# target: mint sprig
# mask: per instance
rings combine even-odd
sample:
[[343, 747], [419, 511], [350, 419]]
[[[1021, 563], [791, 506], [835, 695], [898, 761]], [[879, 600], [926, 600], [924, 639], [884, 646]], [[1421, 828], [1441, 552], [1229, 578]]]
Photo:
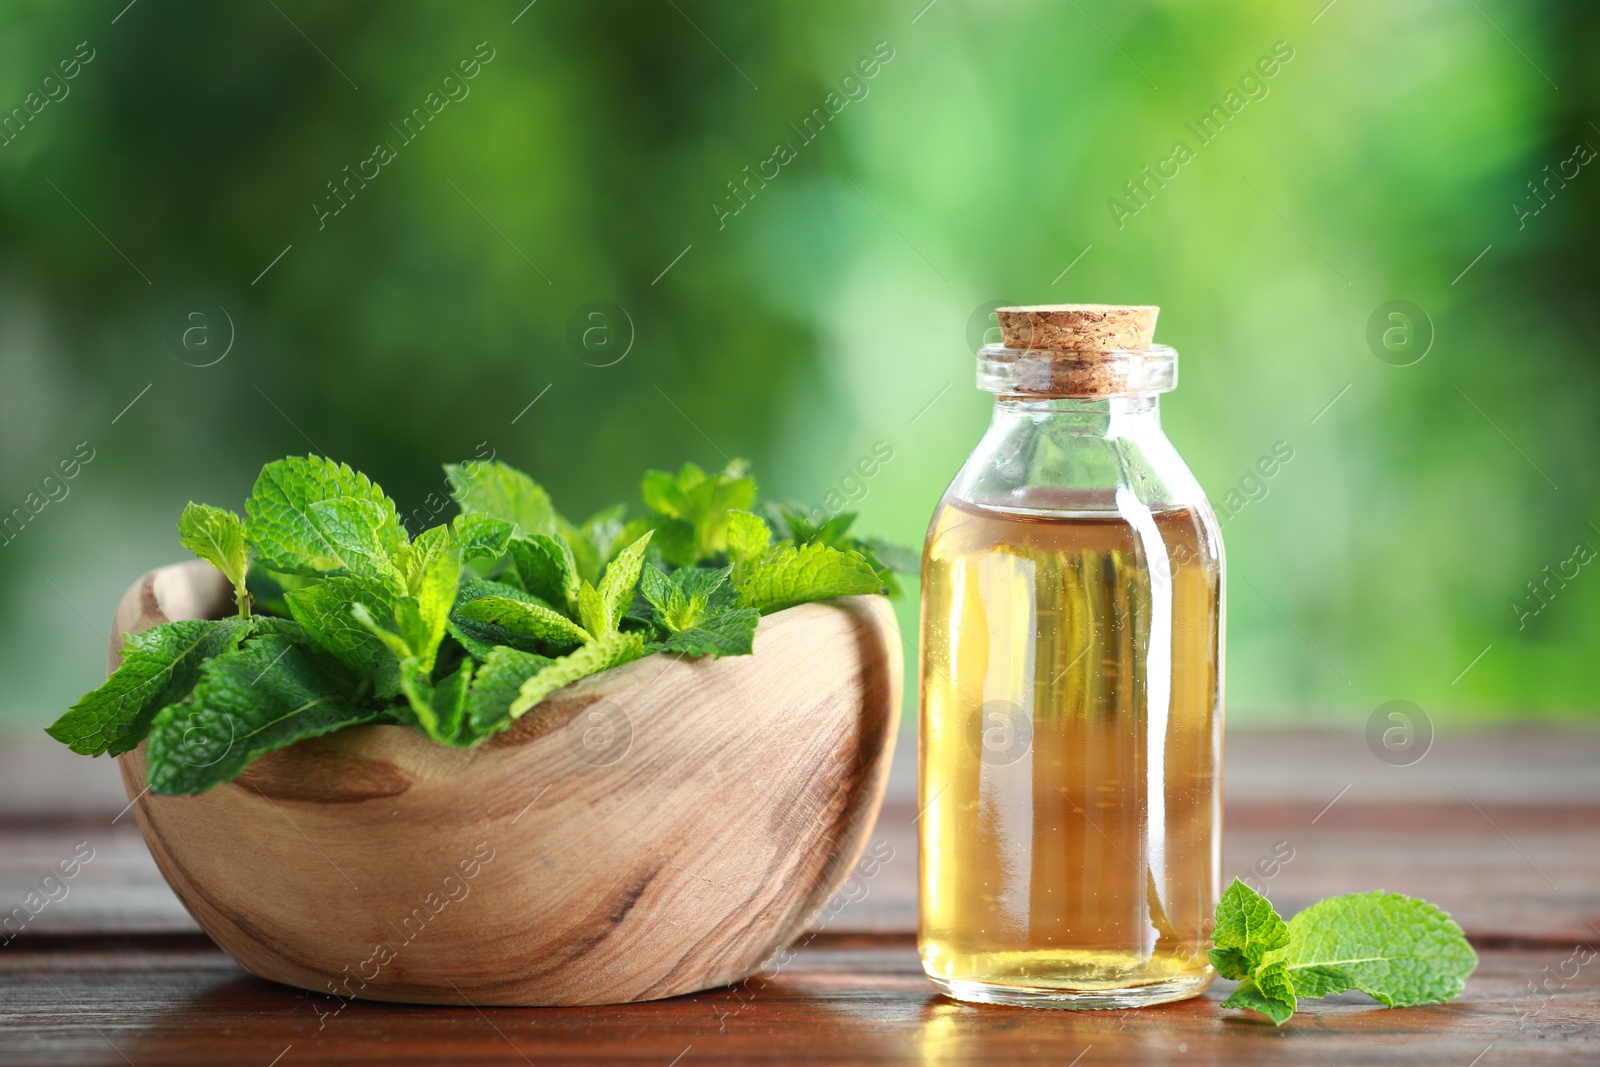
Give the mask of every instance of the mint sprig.
[[647, 471], [641, 485], [641, 495], [652, 514], [648, 521], [656, 531], [658, 551], [665, 561], [675, 566], [694, 566], [700, 561], [726, 551], [728, 519], [731, 511], [749, 509], [756, 495], [756, 484], [748, 475], [748, 464], [735, 459], [723, 471], [709, 474], [693, 463], [685, 463], [676, 474], [655, 470]]
[[248, 552], [243, 522], [238, 515], [230, 511], [190, 502], [185, 508], [179, 522], [180, 543], [223, 573], [234, 587], [239, 618], [249, 618], [249, 596], [247, 588]]
[[235, 649], [253, 627], [251, 621], [230, 620], [185, 620], [165, 623], [126, 637], [121, 667], [102, 685], [82, 698], [46, 731], [82, 755], [118, 755], [138, 747], [159, 711], [187, 697], [197, 681], [204, 662]]
[[195, 793], [237, 776], [252, 759], [293, 742], [383, 717], [384, 712], [353, 697], [361, 683], [333, 664], [286, 637], [264, 633], [235, 650], [207, 661], [201, 678], [187, 698], [162, 710], [151, 728], [147, 750], [149, 786], [157, 793]]
[[816, 518], [803, 505], [790, 501], [775, 501], [766, 503], [764, 510], [772, 528], [778, 536], [801, 547], [818, 544], [861, 555], [878, 575], [889, 596], [898, 597], [902, 592], [896, 574], [917, 574], [921, 563], [920, 555], [916, 552], [880, 538], [860, 538], [850, 532], [858, 515], [851, 512], [842, 512], [826, 518]]
[[197, 793], [236, 776], [255, 758], [296, 741], [365, 722], [409, 725], [439, 743], [467, 748], [508, 727], [563, 685], [658, 651], [689, 657], [751, 654], [760, 615], [810, 601], [895, 588], [885, 551], [846, 535], [853, 515], [830, 518], [826, 529], [796, 537], [801, 511], [780, 512], [778, 533], [755, 511], [756, 486], [742, 461], [713, 474], [687, 463], [675, 473], [648, 471], [640, 488], [648, 512], [630, 522], [623, 504], [604, 509], [579, 524], [562, 517], [543, 488], [525, 473], [492, 460], [445, 467], [460, 515], [409, 537], [392, 500], [368, 477], [323, 457], [307, 455], [266, 464], [240, 517], [223, 509], [190, 503], [179, 520], [180, 542], [222, 572], [235, 587], [237, 618], [170, 622], [128, 638], [122, 667], [48, 729], [52, 735], [84, 754], [120, 754], [146, 741], [149, 787], [160, 793]]
[[783, 543], [772, 549], [751, 566], [738, 592], [746, 605], [765, 613], [824, 597], [878, 592], [883, 583], [869, 561], [860, 552], [844, 551], [821, 544], [796, 545]]
[[452, 496], [464, 514], [485, 516], [511, 523], [522, 536], [555, 533], [555, 511], [547, 492], [523, 472], [497, 461], [457, 464], [446, 464], [445, 469]]
[[290, 457], [265, 465], [246, 504], [246, 535], [252, 553], [266, 570], [315, 578], [329, 574], [369, 575], [373, 571], [389, 571], [388, 560], [406, 539], [393, 502], [367, 477], [342, 464], [316, 456]]
[[1459, 926], [1444, 911], [1423, 900], [1380, 891], [1345, 895], [1320, 901], [1284, 922], [1266, 898], [1235, 879], [1218, 902], [1210, 961], [1221, 976], [1241, 981], [1223, 1006], [1256, 1010], [1281, 1025], [1294, 1014], [1300, 999], [1313, 999], [1357, 989], [1390, 1007], [1448, 1002], [1459, 994], [1479, 961]]

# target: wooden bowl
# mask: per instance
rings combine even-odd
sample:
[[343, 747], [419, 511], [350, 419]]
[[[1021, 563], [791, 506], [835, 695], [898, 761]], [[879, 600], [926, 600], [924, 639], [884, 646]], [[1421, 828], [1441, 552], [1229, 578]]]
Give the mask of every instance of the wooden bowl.
[[[882, 798], [892, 753], [902, 682], [898, 631], [886, 599], [852, 597], [787, 609], [760, 620], [753, 656], [693, 661], [657, 654], [568, 686], [543, 701], [506, 732], [471, 750], [452, 749], [399, 726], [362, 726], [296, 744], [255, 761], [237, 780], [193, 797], [146, 793], [143, 748], [120, 756], [122, 775], [146, 841], [165, 879], [200, 926], [249, 972], [267, 979], [345, 997], [457, 1005], [591, 1005], [657, 999], [728, 984], [749, 975], [801, 934], [844, 881], [866, 844]], [[119, 662], [121, 636], [170, 619], [218, 617], [230, 611], [231, 592], [220, 574], [204, 563], [189, 563], [152, 570], [130, 589], [116, 612], [111, 668]]]

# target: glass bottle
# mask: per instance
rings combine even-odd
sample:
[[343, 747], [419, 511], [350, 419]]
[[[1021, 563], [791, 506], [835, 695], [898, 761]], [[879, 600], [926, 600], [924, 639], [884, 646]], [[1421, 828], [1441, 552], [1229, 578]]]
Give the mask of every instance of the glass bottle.
[[996, 396], [991, 426], [944, 495], [931, 521], [923, 563], [919, 762], [919, 949], [925, 971], [940, 990], [959, 1000], [1068, 1008], [1132, 1007], [1195, 996], [1214, 978], [1206, 952], [1220, 874], [1224, 559], [1217, 521], [1200, 487], [1160, 428], [1157, 397], [1176, 385], [1176, 352], [1150, 342], [1157, 308], [1057, 305], [999, 310], [1003, 341], [978, 352], [978, 385]]

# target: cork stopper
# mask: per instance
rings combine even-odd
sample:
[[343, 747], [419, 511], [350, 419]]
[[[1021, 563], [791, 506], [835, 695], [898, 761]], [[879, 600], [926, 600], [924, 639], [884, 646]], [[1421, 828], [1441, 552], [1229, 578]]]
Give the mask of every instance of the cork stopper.
[[1170, 390], [1176, 383], [1176, 352], [1166, 346], [1152, 344], [1158, 306], [1085, 304], [1062, 304], [996, 308], [1003, 344], [985, 346], [979, 353], [979, 387], [1006, 396], [1089, 398], [1146, 395]]
[[1159, 310], [1157, 306], [1089, 304], [1058, 304], [996, 308], [996, 313], [1002, 334], [1002, 343], [1006, 348], [1091, 351], [1142, 349], [1151, 344]]

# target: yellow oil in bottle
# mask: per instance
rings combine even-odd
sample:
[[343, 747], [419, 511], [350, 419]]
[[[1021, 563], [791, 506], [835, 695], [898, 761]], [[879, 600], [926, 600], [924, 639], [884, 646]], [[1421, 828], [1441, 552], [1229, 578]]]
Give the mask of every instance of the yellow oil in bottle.
[[1119, 491], [1115, 499], [1034, 501], [1034, 509], [1000, 509], [946, 499], [934, 517], [924, 562], [920, 747], [920, 948], [924, 968], [936, 985], [960, 999], [1067, 1006], [1131, 1006], [1192, 996], [1212, 980], [1205, 951], [1220, 869], [1220, 561], [1213, 521], [1190, 508], [1144, 508]]

